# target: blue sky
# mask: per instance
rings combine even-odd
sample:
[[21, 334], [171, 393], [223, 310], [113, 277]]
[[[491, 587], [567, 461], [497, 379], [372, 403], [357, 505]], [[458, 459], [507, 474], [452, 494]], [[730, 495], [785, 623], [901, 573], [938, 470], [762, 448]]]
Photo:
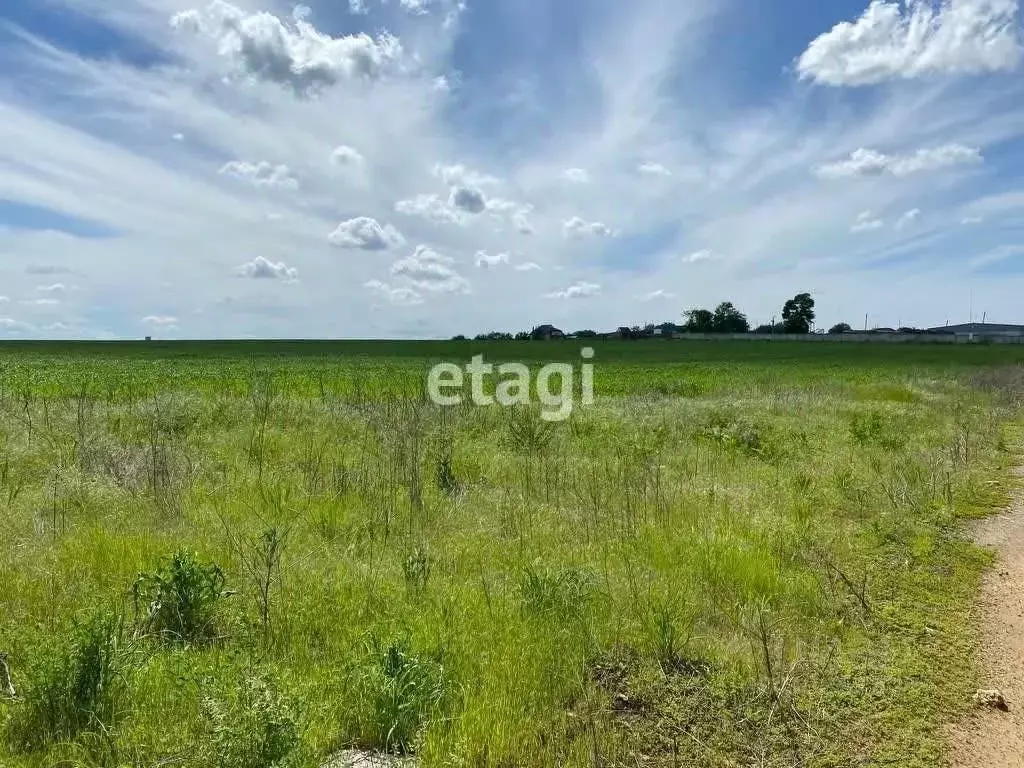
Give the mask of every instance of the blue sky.
[[992, 321], [1024, 323], [1024, 93], [1019, 0], [846, 0], [824, 3], [807, 0], [633, 0], [316, 0], [301, 6], [272, 0], [7, 0], [0, 13], [0, 337], [395, 337], [520, 329], [544, 322], [595, 328], [678, 319], [687, 308], [732, 300], [756, 322], [767, 322], [797, 291], [815, 292], [820, 326], [840, 322], [929, 326], [985, 314]]

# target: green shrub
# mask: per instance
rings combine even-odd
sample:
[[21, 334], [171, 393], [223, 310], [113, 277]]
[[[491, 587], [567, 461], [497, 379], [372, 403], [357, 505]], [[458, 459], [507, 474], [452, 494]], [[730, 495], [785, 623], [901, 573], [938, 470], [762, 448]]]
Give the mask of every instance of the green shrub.
[[142, 635], [158, 637], [165, 642], [178, 643], [202, 642], [216, 637], [216, 619], [221, 600], [231, 594], [224, 590], [226, 578], [217, 564], [202, 565], [195, 554], [179, 551], [173, 555], [169, 562], [162, 564], [153, 574], [141, 574], [133, 586], [137, 627]]
[[75, 628], [69, 640], [48, 654], [44, 652], [30, 670], [25, 693], [25, 706], [17, 711], [10, 725], [11, 743], [24, 751], [38, 749], [57, 742], [72, 741], [87, 732], [109, 733], [116, 723], [120, 703], [125, 693], [125, 677], [133, 665], [133, 655], [130, 646], [126, 646], [123, 617], [119, 614], [101, 613]]
[[357, 681], [358, 697], [355, 727], [359, 734], [359, 740], [364, 747], [405, 755], [414, 752], [423, 731], [429, 722], [445, 705], [448, 684], [440, 657], [414, 653], [407, 639], [396, 640], [381, 648], [375, 638], [370, 647], [371, 659], [361, 670]]
[[247, 676], [234, 692], [221, 699], [207, 698], [202, 701], [202, 709], [208, 720], [211, 736], [209, 763], [215, 768], [287, 768], [304, 765], [300, 721], [293, 702], [281, 693], [273, 682], [263, 675]]
[[560, 618], [576, 616], [581, 613], [591, 597], [593, 582], [589, 575], [580, 570], [572, 568], [553, 570], [526, 566], [521, 577], [520, 590], [524, 607], [529, 614]]

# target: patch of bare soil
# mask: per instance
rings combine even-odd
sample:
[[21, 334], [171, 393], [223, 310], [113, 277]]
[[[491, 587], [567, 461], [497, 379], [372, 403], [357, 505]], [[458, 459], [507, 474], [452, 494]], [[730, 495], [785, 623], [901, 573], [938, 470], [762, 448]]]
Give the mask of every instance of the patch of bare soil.
[[[1018, 491], [1009, 507], [1000, 515], [981, 522], [975, 530], [975, 539], [980, 545], [994, 549], [998, 559], [985, 577], [978, 606], [982, 637], [981, 653], [982, 687], [974, 696], [975, 709], [968, 717], [949, 730], [950, 757], [953, 768], [1024, 768], [1024, 491]], [[1024, 475], [1023, 467], [1017, 473]]]

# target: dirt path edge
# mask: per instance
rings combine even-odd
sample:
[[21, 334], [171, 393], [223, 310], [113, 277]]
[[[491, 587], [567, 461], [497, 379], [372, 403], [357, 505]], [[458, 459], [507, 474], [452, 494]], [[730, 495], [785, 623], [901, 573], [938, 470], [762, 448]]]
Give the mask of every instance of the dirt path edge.
[[[979, 522], [972, 530], [974, 539], [979, 545], [996, 550], [996, 561], [984, 577], [976, 612], [981, 631], [980, 662], [981, 671], [980, 688], [1001, 691], [1008, 705], [1008, 711], [980, 705], [962, 721], [947, 730], [952, 768], [1024, 768], [1024, 489], [1017, 488], [1009, 505], [1001, 514]], [[1019, 477], [1024, 477], [1024, 466], [1015, 471]]]

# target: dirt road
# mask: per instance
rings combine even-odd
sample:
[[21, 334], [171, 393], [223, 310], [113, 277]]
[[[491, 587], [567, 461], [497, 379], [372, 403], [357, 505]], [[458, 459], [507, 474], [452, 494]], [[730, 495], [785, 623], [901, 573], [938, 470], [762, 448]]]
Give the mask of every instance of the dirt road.
[[[992, 707], [980, 707], [962, 722], [950, 729], [950, 754], [952, 768], [1024, 768], [1024, 491], [1017, 490], [1011, 504], [1003, 514], [980, 523], [975, 532], [976, 542], [996, 550], [998, 559], [985, 577], [978, 609], [982, 632], [981, 664], [982, 669], [981, 688], [1001, 690], [1008, 705], [1008, 712]], [[1024, 475], [1024, 467], [1017, 474]]]

